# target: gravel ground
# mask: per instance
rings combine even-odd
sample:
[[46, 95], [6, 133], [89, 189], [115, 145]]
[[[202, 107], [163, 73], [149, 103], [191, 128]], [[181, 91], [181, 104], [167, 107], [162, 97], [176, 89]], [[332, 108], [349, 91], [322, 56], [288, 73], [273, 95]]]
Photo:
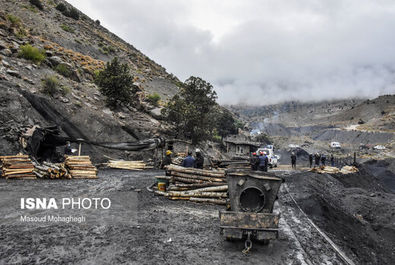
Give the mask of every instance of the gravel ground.
[[[230, 242], [223, 240], [219, 234], [218, 210], [223, 210], [223, 206], [207, 205], [178, 201], [170, 201], [165, 198], [155, 196], [145, 188], [154, 182], [154, 176], [163, 174], [163, 171], [148, 171], [134, 172], [119, 170], [101, 170], [97, 180], [75, 180], [53, 181], [48, 180], [20, 181], [12, 181], [0, 180], [0, 212], [3, 217], [0, 223], [0, 264], [171, 264], [340, 264], [344, 264], [338, 255], [307, 221], [306, 218], [290, 199], [283, 187], [275, 206], [275, 211], [281, 211], [279, 239], [265, 245], [255, 242], [252, 250], [247, 256], [241, 253], [245, 242]], [[48, 223], [31, 226], [15, 222], [9, 197], [19, 197], [21, 189], [27, 194], [32, 191], [44, 194], [56, 194], [71, 193], [74, 197], [89, 194], [103, 194], [103, 192], [121, 192], [134, 195], [126, 204], [134, 206], [129, 209], [135, 209], [135, 213], [129, 211], [130, 217], [129, 223], [124, 221], [126, 212], [121, 209], [111, 215], [120, 215], [111, 222], [98, 222], [83, 224], [58, 224]], [[351, 252], [347, 252], [351, 254], [350, 258], [358, 260]]]

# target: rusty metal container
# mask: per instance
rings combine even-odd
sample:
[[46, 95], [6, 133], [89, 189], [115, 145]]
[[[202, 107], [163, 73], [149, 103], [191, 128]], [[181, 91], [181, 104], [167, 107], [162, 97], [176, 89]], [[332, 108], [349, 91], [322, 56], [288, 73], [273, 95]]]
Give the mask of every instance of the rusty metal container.
[[227, 239], [234, 239], [253, 238], [260, 240], [276, 239], [278, 236], [278, 226], [280, 215], [273, 213], [273, 206], [283, 179], [267, 172], [247, 171], [228, 171], [227, 176], [229, 199], [228, 211], [219, 211], [221, 234]]

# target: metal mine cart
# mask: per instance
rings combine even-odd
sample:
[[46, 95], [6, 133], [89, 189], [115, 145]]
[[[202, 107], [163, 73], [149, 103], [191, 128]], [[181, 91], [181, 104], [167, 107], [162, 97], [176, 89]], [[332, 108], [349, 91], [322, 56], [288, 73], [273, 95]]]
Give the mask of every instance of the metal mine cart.
[[246, 239], [244, 252], [248, 252], [252, 246], [252, 239], [263, 241], [278, 238], [278, 226], [280, 214], [273, 214], [273, 206], [283, 179], [266, 172], [249, 171], [247, 172], [228, 171], [227, 176], [229, 199], [228, 210], [219, 212], [221, 233], [227, 240], [238, 239]]

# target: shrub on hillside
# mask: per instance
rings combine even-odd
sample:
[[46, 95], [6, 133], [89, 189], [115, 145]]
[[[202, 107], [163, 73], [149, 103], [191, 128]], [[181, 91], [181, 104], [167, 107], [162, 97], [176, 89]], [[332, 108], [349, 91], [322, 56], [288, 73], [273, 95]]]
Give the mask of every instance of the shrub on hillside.
[[59, 3], [56, 7], [57, 10], [61, 12], [64, 16], [70, 17], [76, 20], [79, 20], [80, 16], [80, 13], [76, 8], [72, 7], [68, 8], [67, 6], [62, 3]]
[[20, 18], [14, 15], [10, 14], [7, 15], [7, 20], [10, 22], [12, 27], [20, 26], [21, 22]]
[[133, 84], [133, 78], [129, 72], [129, 68], [127, 64], [121, 64], [118, 59], [119, 58], [114, 58], [111, 62], [107, 62], [105, 69], [97, 74], [95, 81], [99, 87], [101, 92], [106, 98], [107, 104], [111, 107], [115, 107], [121, 104], [128, 104], [131, 102], [132, 96], [135, 92]]
[[65, 24], [62, 24], [60, 27], [65, 31], [67, 32], [74, 33], [75, 31], [73, 28]]
[[42, 80], [43, 87], [42, 92], [48, 95], [53, 96], [58, 92], [60, 83], [56, 77], [57, 76], [48, 76]]
[[65, 96], [70, 93], [71, 93], [71, 88], [68, 86], [64, 86], [64, 85], [60, 87], [60, 91], [63, 96]]
[[116, 51], [116, 49], [114, 47], [110, 46], [104, 46], [104, 44], [103, 43], [99, 43], [99, 46], [103, 46], [99, 49], [103, 54], [108, 55], [111, 53], [115, 53]]
[[161, 98], [159, 94], [157, 93], [152, 93], [154, 94], [149, 94], [147, 97], [147, 101], [151, 103], [152, 105], [157, 106], [159, 105], [159, 101]]
[[20, 47], [19, 56], [26, 59], [30, 60], [36, 63], [40, 63], [41, 62], [46, 58], [45, 53], [45, 51], [32, 46], [29, 44], [25, 44], [27, 45], [21, 45]]
[[38, 9], [43, 10], [44, 8], [40, 0], [29, 0], [30, 3], [38, 8]]
[[55, 69], [58, 73], [66, 77], [70, 77], [72, 74], [72, 72], [67, 65], [63, 64], [58, 64]]
[[66, 9], [66, 11], [62, 12], [63, 14], [64, 15], [68, 17], [72, 18], [76, 20], [79, 20], [80, 15], [78, 10], [72, 7], [70, 9]]
[[59, 3], [56, 7], [57, 10], [63, 13], [64, 12], [68, 9], [67, 8], [63, 3]]

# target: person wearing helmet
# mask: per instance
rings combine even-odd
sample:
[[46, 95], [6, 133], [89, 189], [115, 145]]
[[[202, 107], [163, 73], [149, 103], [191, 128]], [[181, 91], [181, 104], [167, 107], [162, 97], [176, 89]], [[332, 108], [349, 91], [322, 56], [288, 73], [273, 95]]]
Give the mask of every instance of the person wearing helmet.
[[264, 171], [267, 172], [268, 170], [268, 162], [269, 164], [268, 153], [265, 151], [263, 152], [265, 157]]
[[266, 172], [267, 170], [266, 154], [265, 156], [264, 152], [261, 151], [259, 157], [259, 170], [261, 171], [265, 171], [265, 164], [266, 166]]
[[203, 169], [204, 163], [204, 158], [202, 154], [201, 153], [200, 149], [196, 149], [195, 154], [196, 152], [195, 168]]
[[292, 152], [291, 156], [291, 160], [292, 168], [295, 169], [296, 169], [296, 156], [294, 152]]
[[259, 164], [259, 160], [258, 156], [256, 152], [254, 152], [253, 154], [252, 152], [252, 157], [250, 159], [251, 170], [255, 171], [258, 170]]
[[318, 166], [319, 168], [321, 158], [320, 154], [317, 152], [315, 155], [315, 166], [313, 167]]
[[160, 168], [162, 169], [166, 166], [171, 164], [172, 163], [172, 159], [171, 158], [172, 152], [169, 150], [166, 151], [166, 156], [164, 157], [162, 161], [161, 166]]

